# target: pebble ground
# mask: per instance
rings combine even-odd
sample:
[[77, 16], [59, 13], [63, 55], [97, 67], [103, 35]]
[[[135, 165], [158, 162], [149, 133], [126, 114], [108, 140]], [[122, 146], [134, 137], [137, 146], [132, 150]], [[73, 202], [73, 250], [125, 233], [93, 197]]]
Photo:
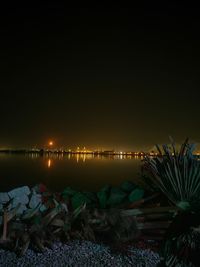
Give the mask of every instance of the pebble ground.
[[131, 247], [130, 246], [128, 255], [117, 254], [112, 252], [108, 246], [99, 244], [93, 243], [89, 241], [80, 241], [76, 240], [70, 242], [66, 244], [59, 243], [55, 243], [51, 249], [46, 249], [45, 253], [38, 253], [33, 251], [29, 249], [23, 257], [18, 258], [14, 252], [7, 251], [0, 249], [0, 267], [12, 267], [16, 266], [21, 267], [77, 267], [105, 267], [109, 266], [118, 267], [127, 267], [131, 266], [138, 267], [155, 267], [159, 261], [159, 256], [157, 253], [147, 249], [143, 250]]

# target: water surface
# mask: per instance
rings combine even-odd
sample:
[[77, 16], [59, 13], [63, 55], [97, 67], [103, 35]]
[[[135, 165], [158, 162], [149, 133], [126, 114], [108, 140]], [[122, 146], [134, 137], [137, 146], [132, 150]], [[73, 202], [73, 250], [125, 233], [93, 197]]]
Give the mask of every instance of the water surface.
[[141, 158], [120, 156], [110, 156], [78, 155], [64, 155], [40, 156], [36, 154], [19, 155], [11, 154], [0, 154], [0, 171], [1, 191], [7, 191], [15, 187], [25, 185], [33, 186], [37, 183], [43, 183], [47, 185], [50, 190], [57, 191], [61, 191], [65, 186], [70, 186], [76, 189], [95, 191], [100, 189], [103, 185], [108, 184], [116, 186], [125, 180], [130, 180], [134, 181], [134, 179], [139, 177], [141, 162]]

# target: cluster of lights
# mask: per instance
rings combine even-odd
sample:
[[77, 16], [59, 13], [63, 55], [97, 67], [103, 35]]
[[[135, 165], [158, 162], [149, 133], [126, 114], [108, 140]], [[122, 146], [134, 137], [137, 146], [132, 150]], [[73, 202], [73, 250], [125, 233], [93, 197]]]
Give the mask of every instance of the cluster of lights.
[[[144, 156], [145, 153], [141, 152], [127, 152], [119, 151], [121, 152], [107, 151], [94, 151], [86, 149], [86, 147], [83, 147], [82, 149], [78, 146], [74, 152], [72, 149], [65, 150], [69, 153], [73, 153], [86, 154], [91, 154], [89, 153], [93, 154], [95, 153], [99, 154], [103, 153], [108, 154], [125, 155], [143, 156]], [[48, 146], [52, 148], [54, 145], [54, 143], [51, 139], [48, 143]], [[159, 154], [157, 153], [156, 153], [152, 151], [152, 152], [149, 153], [150, 156], [156, 156]], [[62, 153], [66, 151], [62, 150], [57, 150], [57, 152], [62, 152]], [[200, 153], [197, 153], [197, 155], [200, 155]]]
[[[93, 153], [93, 151], [85, 149], [87, 148], [85, 147], [82, 148], [84, 149], [80, 149], [80, 147], [77, 147], [76, 152], [79, 153]], [[68, 149], [68, 151], [69, 151], [69, 150]], [[71, 153], [71, 150], [70, 151]]]

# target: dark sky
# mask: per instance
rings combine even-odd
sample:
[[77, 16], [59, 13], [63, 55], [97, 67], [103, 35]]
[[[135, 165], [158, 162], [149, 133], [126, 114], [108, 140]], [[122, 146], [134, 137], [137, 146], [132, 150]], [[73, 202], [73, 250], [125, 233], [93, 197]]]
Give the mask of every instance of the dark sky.
[[0, 71], [0, 99], [1, 111], [0, 146], [14, 146], [18, 147], [36, 145], [43, 146], [50, 137], [55, 140], [58, 146], [80, 146], [122, 149], [144, 149], [158, 143], [168, 142], [168, 135], [172, 135], [177, 142], [182, 141], [187, 136], [198, 143], [200, 138], [199, 103], [200, 68], [199, 11], [197, 7], [184, 4], [170, 4], [166, 1], [162, 1], [162, 6], [142, 4], [131, 8], [124, 8], [117, 6], [110, 8], [100, 6], [95, 8], [68, 8], [56, 1], [48, 4], [42, 4], [38, 6], [13, 6], [1, 8], [0, 41], [1, 50]]

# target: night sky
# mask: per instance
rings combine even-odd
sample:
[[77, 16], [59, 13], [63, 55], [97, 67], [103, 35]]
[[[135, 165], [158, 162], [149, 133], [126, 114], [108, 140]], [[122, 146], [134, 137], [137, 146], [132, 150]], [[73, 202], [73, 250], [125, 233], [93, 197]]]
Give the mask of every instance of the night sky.
[[178, 143], [188, 136], [197, 143], [200, 139], [200, 120], [199, 101], [200, 70], [199, 9], [185, 4], [169, 4], [166, 0], [161, 6], [146, 4], [132, 8], [123, 8], [116, 5], [110, 8], [100, 6], [95, 8], [68, 8], [56, 1], [48, 4], [42, 4], [38, 6], [13, 6], [1, 8], [0, 41], [0, 52], [1, 56], [0, 65], [0, 119], [1, 123], [0, 134], [0, 147], [9, 147], [44, 146], [49, 139], [55, 140], [57, 146], [71, 147], [84, 146], [89, 148], [122, 149], [130, 150], [151, 148], [156, 143], [168, 142], [168, 136], [172, 135]]

